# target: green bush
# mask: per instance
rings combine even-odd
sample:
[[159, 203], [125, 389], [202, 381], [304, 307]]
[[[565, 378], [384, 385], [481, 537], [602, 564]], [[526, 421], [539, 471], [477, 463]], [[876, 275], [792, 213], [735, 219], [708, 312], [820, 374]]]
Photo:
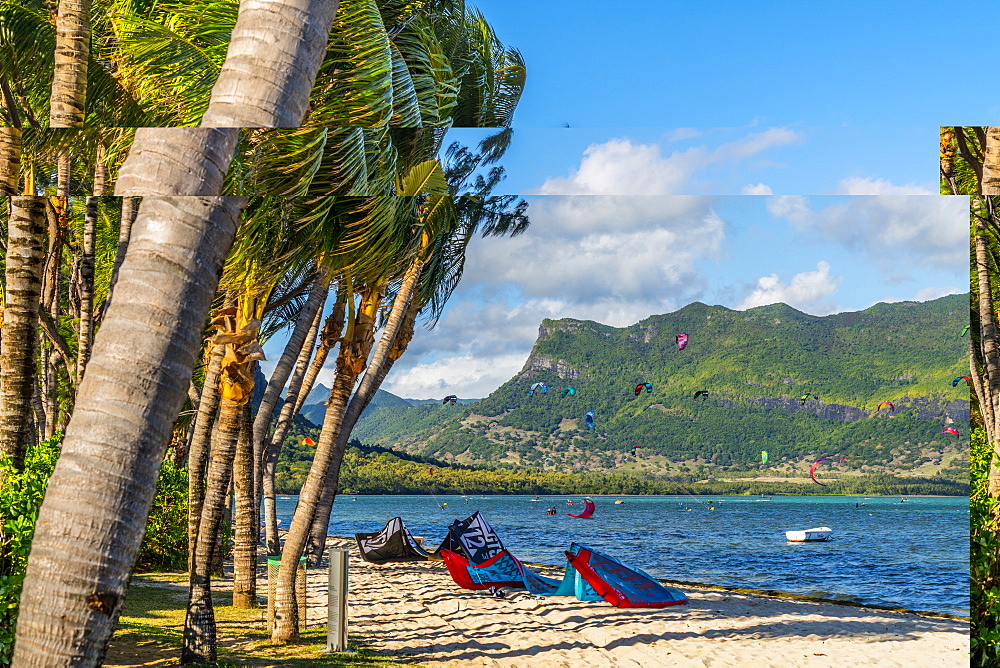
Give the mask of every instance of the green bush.
[[187, 469], [177, 467], [169, 458], [164, 460], [160, 471], [155, 498], [152, 505], [143, 540], [135, 566], [135, 571], [184, 571], [187, 567], [187, 545], [188, 511], [187, 506], [188, 478]]
[[[0, 534], [0, 666], [8, 665], [12, 655], [17, 613], [24, 575], [38, 511], [60, 450], [62, 434], [29, 449], [23, 472], [16, 472], [8, 458], [0, 454]], [[146, 532], [136, 563], [136, 570], [182, 570], [186, 568], [187, 550], [187, 471], [176, 467], [168, 458], [163, 464]]]
[[53, 438], [27, 450], [24, 471], [16, 472], [8, 456], [0, 455], [0, 567], [0, 666], [9, 664], [13, 650], [16, 620], [24, 575], [38, 511], [44, 495], [47, 483], [58, 457], [62, 434], [58, 434]]
[[1000, 537], [993, 517], [997, 512], [997, 500], [988, 496], [988, 479], [992, 450], [983, 430], [977, 429], [971, 434], [970, 471], [971, 484], [970, 505], [971, 538], [970, 555], [971, 592], [970, 598], [971, 616], [971, 666], [1000, 666], [1000, 584], [997, 577], [996, 555], [1000, 553]]

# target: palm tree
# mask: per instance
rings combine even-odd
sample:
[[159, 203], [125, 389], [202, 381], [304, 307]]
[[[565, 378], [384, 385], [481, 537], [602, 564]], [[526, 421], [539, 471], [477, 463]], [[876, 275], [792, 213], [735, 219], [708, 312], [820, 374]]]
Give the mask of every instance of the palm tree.
[[90, 58], [90, 0], [59, 0], [59, 14], [56, 20], [55, 71], [52, 81], [52, 95], [49, 125], [55, 128], [82, 128], [87, 96], [87, 65]]
[[[120, 610], [127, 578], [137, 553], [171, 427], [183, 402], [201, 342], [201, 329], [244, 202], [242, 198], [216, 198], [236, 144], [237, 132], [226, 127], [296, 125], [301, 121], [323, 49], [303, 45], [310, 34], [312, 45], [324, 43], [337, 3], [307, 2], [307, 10], [281, 0], [263, 0], [240, 14], [220, 81], [218, 106], [214, 94], [202, 122], [206, 129], [168, 130], [172, 143], [152, 130], [137, 131], [133, 150], [122, 169], [116, 192], [123, 195], [181, 195], [185, 197], [148, 197], [143, 200], [116, 287], [116, 298], [97, 337], [63, 445], [63, 454], [50, 480], [46, 498], [40, 510], [23, 589], [14, 661], [22, 665], [98, 664]], [[99, 526], [107, 529], [67, 542], [66, 527]], [[267, 76], [295, 70], [295, 79], [276, 83]], [[249, 66], [244, 63], [255, 53], [262, 59]], [[114, 420], [106, 414], [108, 405], [115, 405]], [[286, 30], [271, 32], [274, 23], [282, 23]], [[169, 229], [169, 239], [158, 232]], [[258, 12], [267, 12], [266, 24]]]
[[986, 195], [1000, 195], [1000, 127], [986, 127], [985, 132], [985, 139], [983, 151], [981, 194]]
[[311, 362], [307, 358], [303, 362], [308, 365], [300, 379], [293, 375], [286, 398], [269, 443], [264, 453], [263, 489], [266, 548], [269, 556], [279, 556], [281, 552], [278, 537], [274, 481], [276, 465], [283, 442], [294, 417], [298, 413], [324, 365], [329, 353], [340, 340], [345, 320], [345, 301], [338, 301], [318, 334], [319, 342]]
[[[197, 534], [194, 538], [194, 560], [190, 568], [190, 590], [184, 630], [184, 645], [181, 658], [182, 663], [214, 663], [216, 649], [214, 612], [211, 595], [211, 574], [213, 558], [224, 515], [226, 494], [232, 478], [235, 453], [241, 448], [246, 455], [251, 446], [248, 405], [253, 391], [253, 369], [256, 361], [264, 357], [257, 340], [262, 304], [251, 295], [244, 295], [237, 304], [220, 310], [214, 320], [217, 331], [212, 343], [225, 346], [219, 379], [219, 411], [213, 431], [211, 457], [208, 468], [208, 478]], [[248, 505], [253, 490], [246, 490], [247, 477], [243, 480], [235, 481], [243, 493], [241, 501]], [[244, 469], [251, 463], [247, 455], [241, 463]], [[252, 598], [253, 592], [239, 592]]]
[[[497, 150], [497, 135], [505, 135], [504, 140], [510, 140], [505, 130], [482, 140], [476, 154], [457, 144], [452, 144], [447, 153], [447, 164], [443, 176], [450, 195], [430, 197], [422, 208], [425, 221], [442, 219], [424, 227], [421, 237], [421, 245], [402, 281], [378, 347], [370, 361], [363, 380], [352, 398], [339, 429], [336, 458], [321, 499], [315, 512], [307, 548], [310, 564], [318, 565], [323, 555], [332, 507], [338, 488], [341, 458], [355, 423], [373, 397], [394, 363], [403, 353], [412, 337], [415, 318], [425, 306], [431, 305], [433, 313], [439, 314], [461, 277], [467, 245], [478, 231], [485, 236], [518, 235], [528, 227], [523, 200], [510, 209], [515, 197], [492, 195], [492, 190], [503, 178], [503, 168], [493, 168], [488, 179], [478, 176], [470, 186], [469, 181], [480, 166], [494, 161], [502, 155], [502, 150]], [[418, 291], [418, 279], [424, 271], [424, 288]], [[434, 236], [428, 234], [428, 230], [438, 230]]]
[[17, 195], [21, 158], [21, 129], [16, 127], [0, 127], [0, 196]]
[[45, 256], [44, 245], [44, 199], [32, 197], [13, 197], [10, 201], [5, 271], [5, 287], [3, 319], [3, 334], [0, 340], [0, 453], [9, 455], [17, 469], [22, 468], [29, 438], [30, 425], [28, 412], [35, 378], [35, 355], [42, 268]]

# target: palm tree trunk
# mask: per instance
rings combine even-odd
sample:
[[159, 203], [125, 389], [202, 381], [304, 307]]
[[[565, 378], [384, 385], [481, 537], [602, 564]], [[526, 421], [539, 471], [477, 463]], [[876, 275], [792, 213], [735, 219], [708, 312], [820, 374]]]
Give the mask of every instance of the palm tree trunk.
[[307, 299], [299, 313], [294, 329], [269, 379], [260, 405], [253, 423], [253, 491], [258, 507], [262, 492], [264, 450], [274, 408], [287, 381], [317, 315], [322, 309], [329, 290], [329, 273], [324, 270], [317, 276]]
[[85, 381], [79, 387], [76, 406], [38, 517], [21, 598], [14, 663], [22, 667], [99, 665], [124, 598], [126, 586], [143, 534], [160, 466], [198, 354], [205, 318], [244, 202], [243, 198], [146, 198], [117, 286], [119, 296], [95, 342]]
[[[983, 413], [987, 438], [993, 446], [995, 452], [989, 475], [989, 494], [994, 497], [1000, 494], [1000, 469], [995, 465], [1000, 455], [1000, 435], [996, 418], [1000, 411], [1000, 344], [990, 282], [989, 252], [987, 247], [985, 227], [981, 221], [977, 226], [975, 238], [975, 258], [979, 297], [980, 341], [985, 374], [985, 383], [983, 390], [988, 407]], [[985, 418], [992, 413], [994, 419], [989, 421]], [[992, 215], [992, 207], [988, 207], [988, 215]]]
[[981, 191], [982, 195], [1000, 195], [1000, 127], [987, 127], [983, 161]]
[[[317, 72], [326, 50], [329, 33], [339, 5], [338, 0], [303, 0], [293, 3], [286, 0], [258, 0], [242, 3], [229, 42], [226, 63], [212, 91], [212, 102], [202, 121], [202, 126], [223, 127], [297, 127], [305, 114]], [[261, 34], [279, 36], [265, 49], [261, 49]], [[255, 73], [252, 81], [247, 81], [246, 71]]]
[[216, 626], [211, 594], [212, 563], [226, 507], [226, 499], [233, 471], [233, 461], [240, 433], [244, 406], [224, 398], [220, 403], [218, 420], [213, 431], [211, 454], [208, 470], [208, 479], [195, 549], [195, 558], [190, 571], [190, 590], [184, 630], [181, 663], [215, 664], [216, 658]]
[[298, 358], [289, 382], [288, 390], [271, 438], [263, 453], [262, 476], [262, 488], [264, 511], [266, 541], [269, 557], [280, 554], [277, 537], [277, 528], [275, 486], [275, 469], [281, 445], [293, 419], [293, 410], [307, 369], [315, 347], [315, 343], [322, 320], [322, 311], [318, 310]]
[[10, 455], [17, 470], [23, 467], [29, 433], [32, 394], [35, 386], [35, 359], [42, 272], [45, 256], [43, 199], [32, 197], [14, 197], [10, 199], [5, 274], [5, 302], [2, 340], [0, 340], [0, 453]]
[[956, 134], [955, 127], [945, 126], [940, 127], [940, 172], [942, 177], [948, 185], [949, 193], [955, 195], [961, 194], [954, 175], [954, 166], [957, 148], [956, 147]]
[[99, 197], [104, 194], [108, 170], [104, 158], [103, 146], [98, 146], [94, 180], [94, 196], [86, 197], [86, 208], [83, 233], [80, 267], [80, 313], [76, 378], [78, 383], [82, 379], [87, 362], [89, 358], [93, 329], [94, 269], [95, 255], [95, 241], [97, 225]]
[[20, 128], [12, 127], [0, 127], [0, 196], [12, 196], [18, 194], [18, 188], [22, 147]]
[[248, 402], [243, 408], [242, 422], [243, 424], [237, 444], [233, 469], [233, 482], [235, 502], [233, 564], [233, 608], [256, 608], [256, 574], [257, 548], [259, 537], [259, 521], [255, 505], [260, 506], [254, 493], [253, 476], [253, 454], [252, 433], [250, 425], [250, 407]]
[[107, 295], [101, 306], [100, 311], [97, 317], [98, 323], [102, 320], [105, 312], [110, 304], [115, 285], [117, 281], [119, 270], [126, 252], [132, 228], [138, 212], [140, 197], [123, 197], [122, 202], [122, 209], [120, 221], [119, 236], [113, 268]]
[[316, 448], [316, 454], [300, 494], [298, 503], [286, 539], [277, 581], [274, 607], [275, 615], [275, 627], [272, 633], [272, 640], [283, 643], [292, 642], [298, 638], [298, 612], [294, 594], [294, 588], [296, 573], [329, 472], [336, 461], [338, 467], [343, 455], [342, 449], [338, 452], [337, 445], [341, 422], [353, 387], [364, 366], [373, 343], [374, 317], [380, 298], [380, 288], [370, 287], [366, 290], [353, 325], [341, 346], [337, 361], [337, 372]]
[[[305, 375], [291, 412], [292, 416], [297, 415], [301, 409], [305, 399], [311, 391], [320, 372], [325, 364], [328, 354], [339, 340], [344, 323], [344, 312], [343, 303], [338, 302], [326, 320], [316, 353]], [[265, 530], [269, 554], [275, 556], [281, 553], [278, 537], [277, 521], [273, 502], [269, 514], [265, 520]], [[280, 453], [281, 443], [284, 437], [280, 441], [276, 441], [273, 437], [268, 452], [265, 456], [265, 461], [273, 459], [276, 464]], [[268, 506], [265, 502], [265, 513], [268, 513]]]
[[306, 547], [309, 566], [317, 566], [321, 563], [326, 544], [329, 522], [339, 483], [340, 463], [354, 425], [381, 385], [398, 356], [389, 355], [397, 341], [397, 336], [407, 319], [411, 325], [419, 310], [419, 305], [412, 300], [423, 265], [419, 259], [415, 259], [407, 269], [378, 345], [369, 363], [364, 376], [346, 411], [338, 434], [336, 451], [340, 453], [340, 458], [336, 457], [327, 478], [327, 483], [317, 508]]
[[[310, 0], [304, 6], [284, 0], [265, 0], [242, 5], [226, 58], [200, 129], [138, 128], [129, 157], [120, 171], [116, 194], [146, 196], [181, 195], [143, 201], [116, 290], [117, 296], [95, 345], [56, 467], [39, 513], [20, 606], [14, 661], [22, 667], [100, 664], [121, 605], [153, 497], [158, 470], [197, 357], [203, 325], [245, 198], [216, 198], [235, 150], [239, 126], [298, 126], [304, 114], [338, 3], [330, 0]], [[67, 536], [67, 526], [102, 528], [85, 536]], [[309, 58], [296, 61], [301, 44]], [[255, 110], [253, 120], [244, 111]]]
[[194, 549], [196, 545], [204, 495], [205, 467], [209, 452], [208, 445], [216, 417], [219, 401], [218, 382], [226, 346], [216, 345], [211, 350], [195, 422], [195, 428], [188, 454], [189, 499], [188, 528], [188, 566], [190, 571], [194, 563]]
[[90, 50], [90, 20], [91, 0], [59, 0], [58, 17], [56, 21], [56, 40], [54, 56], [55, 63], [50, 106], [50, 127], [57, 128], [83, 127], [84, 121], [87, 84], [87, 68]]

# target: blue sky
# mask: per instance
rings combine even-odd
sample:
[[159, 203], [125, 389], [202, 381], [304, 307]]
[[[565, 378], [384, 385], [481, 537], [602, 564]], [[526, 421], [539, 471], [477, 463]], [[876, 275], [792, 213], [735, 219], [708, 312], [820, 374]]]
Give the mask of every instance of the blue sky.
[[[621, 326], [698, 301], [740, 309], [780, 300], [813, 315], [866, 308], [879, 301], [923, 300], [968, 290], [967, 202], [937, 196], [937, 137], [940, 124], [991, 124], [1000, 113], [996, 95], [960, 95], [956, 64], [979, 62], [980, 41], [970, 38], [966, 19], [982, 10], [965, 4], [897, 3], [703, 2], [476, 1], [502, 40], [523, 52], [528, 70], [527, 86], [514, 120], [514, 141], [503, 162], [508, 174], [503, 190], [527, 197], [532, 226], [522, 237], [473, 242], [464, 278], [435, 329], [420, 329], [382, 387], [403, 397], [483, 397], [521, 369], [543, 318], [575, 317]], [[482, 131], [453, 130], [452, 139], [474, 144]]]

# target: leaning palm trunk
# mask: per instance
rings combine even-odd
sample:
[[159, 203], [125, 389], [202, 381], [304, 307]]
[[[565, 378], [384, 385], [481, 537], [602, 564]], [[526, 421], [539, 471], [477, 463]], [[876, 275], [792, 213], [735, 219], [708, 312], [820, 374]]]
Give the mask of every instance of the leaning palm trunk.
[[[281, 553], [278, 534], [273, 482], [273, 474], [284, 438], [293, 417], [298, 414], [306, 398], [311, 391], [319, 373], [322, 369], [329, 353], [339, 340], [344, 323], [344, 311], [343, 304], [338, 302], [327, 319], [314, 358], [305, 374], [295, 400], [290, 400], [294, 405], [289, 412], [288, 422], [282, 428], [280, 419], [265, 454], [265, 476], [270, 475], [272, 480], [270, 496], [265, 495], [264, 509], [265, 513], [265, 531], [268, 551], [270, 555], [275, 556]], [[285, 431], [279, 434], [279, 428]]]
[[[181, 195], [186, 197], [143, 200], [116, 289], [116, 299], [94, 344], [86, 380], [81, 385], [59, 459], [38, 517], [22, 595], [14, 661], [21, 666], [99, 665], [124, 598], [126, 580], [133, 566], [155, 490], [157, 474], [201, 344], [201, 330], [226, 254], [232, 243], [244, 198], [216, 198], [234, 152], [240, 126], [298, 125], [304, 115], [338, 2], [307, 0], [304, 7], [280, 0], [242, 3], [227, 56], [202, 123], [204, 128], [139, 129], [118, 178], [117, 195]], [[67, 527], [101, 527], [85, 536], [67, 536]], [[232, 90], [240, 91], [240, 104], [234, 106]]]
[[202, 390], [194, 423], [194, 429], [188, 451], [188, 484], [189, 488], [188, 515], [188, 565], [190, 570], [194, 562], [194, 549], [196, 545], [204, 495], [204, 484], [205, 468], [209, 452], [209, 440], [215, 420], [219, 402], [218, 383], [225, 347], [217, 344], [211, 350]]
[[35, 384], [35, 359], [42, 272], [45, 256], [43, 199], [32, 197], [15, 197], [10, 200], [5, 276], [5, 307], [3, 313], [3, 336], [0, 340], [0, 452], [11, 457], [16, 468], [22, 468], [31, 426], [31, 402]]
[[404, 330], [404, 323], [409, 322], [409, 332], [420, 306], [413, 299], [423, 264], [419, 259], [415, 259], [407, 270], [394, 303], [378, 345], [368, 364], [365, 374], [346, 411], [338, 434], [336, 452], [341, 454], [335, 456], [321, 500], [317, 507], [306, 548], [309, 565], [318, 566], [323, 559], [332, 507], [338, 490], [340, 466], [348, 440], [355, 424], [378, 390], [395, 361], [400, 356], [391, 354], [394, 349], [398, 350], [397, 343], [398, 334]]
[[1000, 127], [985, 127], [986, 139], [984, 148], [982, 172], [981, 194], [986, 195], [1000, 195]]
[[20, 128], [12, 127], [0, 127], [0, 196], [12, 196], [18, 194], [18, 188], [22, 147]]
[[318, 313], [322, 310], [329, 288], [329, 273], [325, 269], [317, 276], [310, 290], [309, 295], [298, 315], [295, 326], [270, 377], [253, 423], [252, 441], [253, 447], [252, 471], [253, 493], [259, 509], [259, 500], [262, 495], [262, 484], [265, 443], [271, 422], [273, 412], [281, 393], [287, 382]]
[[[983, 413], [987, 438], [996, 450], [1000, 444], [1000, 435], [995, 417], [1000, 413], [1000, 344], [990, 282], [989, 253], [985, 236], [985, 227], [980, 221], [977, 225], [975, 240], [975, 258], [979, 297], [980, 342], [985, 379], [984, 394], [988, 407]], [[989, 478], [989, 492], [991, 496], [1000, 495], [1000, 469], [996, 465], [1000, 452], [993, 457]], [[994, 419], [989, 421], [985, 418], [992, 413]], [[988, 215], [992, 215], [992, 207], [988, 207]]]
[[220, 533], [226, 505], [226, 498], [233, 471], [233, 461], [240, 433], [245, 406], [223, 399], [220, 403], [219, 416], [213, 434], [212, 452], [208, 470], [208, 479], [195, 549], [195, 559], [190, 571], [190, 589], [183, 637], [182, 664], [197, 663], [201, 664], [216, 663], [216, 627], [211, 595], [211, 571], [214, 553], [218, 548], [217, 537]]
[[80, 311], [76, 377], [77, 383], [82, 379], [87, 361], [89, 359], [93, 328], [95, 242], [98, 214], [99, 197], [104, 194], [107, 176], [107, 167], [104, 161], [104, 147], [98, 146], [97, 163], [94, 180], [94, 196], [86, 197], [86, 210], [84, 224], [80, 265]]
[[[211, 574], [221, 571], [223, 548], [221, 541], [221, 521], [231, 504], [225, 499], [232, 480], [243, 500], [237, 531], [239, 538], [239, 569], [236, 575], [242, 590], [233, 593], [242, 593], [252, 601], [257, 597], [253, 583], [256, 559], [256, 513], [253, 508], [252, 460], [246, 449], [252, 449], [248, 407], [254, 388], [254, 370], [256, 361], [264, 357], [258, 343], [260, 321], [256, 317], [256, 299], [249, 297], [235, 305], [219, 309], [213, 322], [218, 330], [212, 341], [225, 347], [219, 378], [219, 413], [213, 433], [208, 477], [194, 551], [194, 561], [190, 571], [190, 595], [185, 623], [182, 663], [214, 663], [216, 650], [214, 611], [211, 600]], [[236, 473], [243, 478], [233, 480], [235, 455], [240, 450], [244, 451]]]
[[[275, 476], [276, 464], [281, 444], [292, 422], [294, 406], [312, 355], [322, 318], [322, 311], [317, 311], [314, 317], [314, 321], [297, 360], [295, 368], [289, 380], [288, 390], [272, 435], [262, 454], [262, 492], [264, 507], [265, 532], [269, 556], [279, 555], [277, 539], [275, 487]], [[270, 530], [272, 521], [274, 525], [274, 532]], [[270, 541], [274, 537], [274, 544]]]
[[58, 6], [58, 17], [56, 23], [56, 40], [54, 56], [54, 75], [51, 93], [50, 114], [50, 127], [59, 128], [83, 127], [84, 121], [87, 84], [87, 68], [90, 49], [90, 0], [60, 0]]
[[99, 665], [125, 595], [125, 589], [145, 528], [159, 470], [196, 361], [204, 322], [244, 199], [240, 198], [147, 198], [136, 224], [130, 250], [122, 267], [117, 299], [95, 343], [86, 378], [79, 387], [76, 406], [38, 517], [20, 607], [14, 663], [20, 666]]
[[285, 541], [275, 594], [275, 626], [272, 632], [272, 640], [279, 642], [290, 642], [298, 639], [298, 612], [294, 592], [294, 586], [297, 569], [331, 466], [342, 458], [342, 451], [338, 454], [337, 443], [341, 422], [353, 387], [364, 366], [374, 340], [374, 317], [381, 295], [380, 287], [371, 287], [366, 290], [357, 315], [342, 343], [337, 361], [337, 372], [316, 448], [316, 454], [300, 494], [298, 503]]
[[132, 228], [138, 212], [139, 197], [123, 197], [122, 202], [122, 208], [118, 242], [107, 295], [96, 318], [99, 322], [102, 318], [110, 304], [120, 267], [126, 252]]

